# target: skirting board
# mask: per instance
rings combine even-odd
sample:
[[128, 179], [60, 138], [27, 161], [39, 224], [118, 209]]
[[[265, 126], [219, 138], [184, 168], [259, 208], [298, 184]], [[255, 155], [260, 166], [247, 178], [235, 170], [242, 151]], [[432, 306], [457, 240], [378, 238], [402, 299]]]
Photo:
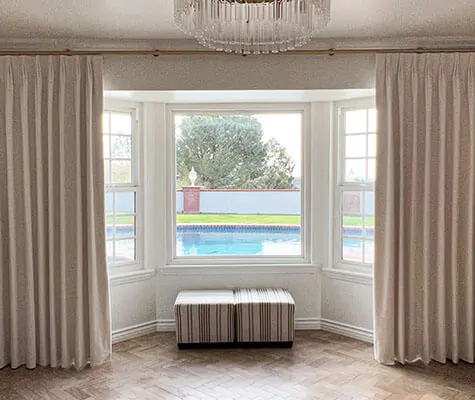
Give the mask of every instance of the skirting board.
[[[325, 319], [313, 318], [297, 318], [295, 321], [295, 330], [321, 330], [330, 332], [371, 343], [373, 342], [373, 333], [371, 330]], [[155, 332], [175, 332], [175, 321], [171, 319], [166, 320], [161, 320], [153, 321], [117, 330], [112, 333], [112, 342], [117, 343]]]
[[112, 343], [114, 344], [148, 334], [157, 332], [157, 321], [151, 321], [144, 323], [125, 328], [119, 329], [112, 332]]
[[373, 331], [369, 329], [358, 327], [351, 325], [339, 322], [326, 319], [321, 319], [320, 323], [321, 327], [321, 330], [330, 332], [338, 334], [344, 336], [360, 340], [369, 343], [373, 343]]

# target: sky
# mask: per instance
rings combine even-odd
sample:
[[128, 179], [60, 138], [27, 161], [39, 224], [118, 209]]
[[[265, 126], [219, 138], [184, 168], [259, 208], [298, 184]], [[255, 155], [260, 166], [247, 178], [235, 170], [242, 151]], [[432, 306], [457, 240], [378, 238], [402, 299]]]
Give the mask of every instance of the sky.
[[[301, 143], [302, 121], [302, 115], [299, 113], [292, 112], [294, 113], [261, 113], [253, 115], [261, 124], [264, 132], [264, 141], [274, 138], [284, 147], [295, 162], [294, 177], [301, 177]], [[183, 117], [182, 115], [176, 115], [175, 120], [178, 127]], [[179, 129], [177, 129], [176, 134], [179, 134]]]
[[301, 155], [302, 119], [302, 115], [299, 113], [281, 113], [277, 114], [257, 114], [253, 116], [261, 123], [264, 133], [264, 140], [266, 141], [273, 137], [284, 147], [295, 162], [294, 177], [301, 177], [301, 166], [302, 162]]

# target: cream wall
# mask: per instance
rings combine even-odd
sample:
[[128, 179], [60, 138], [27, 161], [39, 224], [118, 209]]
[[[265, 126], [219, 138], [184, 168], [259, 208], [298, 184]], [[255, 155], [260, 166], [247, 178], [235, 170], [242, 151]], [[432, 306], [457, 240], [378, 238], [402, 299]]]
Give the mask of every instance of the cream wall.
[[348, 89], [366, 89], [375, 87], [375, 55], [319, 56], [290, 55], [248, 56], [220, 55], [222, 56], [187, 56], [139, 57], [125, 56], [104, 57], [104, 84], [106, 90], [271, 90]]

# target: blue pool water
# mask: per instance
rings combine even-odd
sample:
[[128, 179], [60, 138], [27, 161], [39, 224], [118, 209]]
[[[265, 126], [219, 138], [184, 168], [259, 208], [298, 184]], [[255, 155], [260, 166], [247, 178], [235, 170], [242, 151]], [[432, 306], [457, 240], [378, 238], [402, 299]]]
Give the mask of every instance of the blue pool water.
[[215, 255], [299, 255], [302, 253], [301, 246], [300, 234], [291, 233], [261, 232], [244, 232], [177, 232], [177, 255], [186, 256]]
[[[178, 226], [176, 236], [176, 252], [178, 256], [234, 255], [259, 255], [276, 256], [281, 255], [300, 256], [302, 252], [300, 231], [298, 227], [285, 226], [281, 227], [217, 226], [205, 226]], [[375, 236], [373, 230], [367, 229], [365, 233], [361, 228], [345, 228], [343, 234], [353, 236], [353, 238], [343, 238], [343, 249], [344, 258], [348, 260], [360, 260], [363, 253], [363, 246], [367, 249], [366, 253], [372, 256], [374, 249], [374, 242], [370, 239]], [[116, 238], [123, 238], [133, 236], [134, 232], [132, 226], [122, 226], [115, 229]], [[129, 246], [129, 241], [119, 241], [120, 246]], [[111, 236], [113, 232], [108, 229], [107, 236]], [[368, 240], [358, 239], [362, 236], [366, 236]], [[366, 262], [374, 261], [368, 258]]]

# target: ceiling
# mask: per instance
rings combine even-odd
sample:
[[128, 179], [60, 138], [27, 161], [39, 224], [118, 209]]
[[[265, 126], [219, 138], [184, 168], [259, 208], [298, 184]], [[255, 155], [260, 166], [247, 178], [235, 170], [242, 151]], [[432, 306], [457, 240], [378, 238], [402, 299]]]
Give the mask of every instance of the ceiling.
[[[173, 0], [0, 0], [0, 38], [65, 38], [124, 39], [182, 39], [186, 36], [173, 26]], [[321, 38], [367, 38], [398, 37], [475, 37], [475, 0], [332, 0], [332, 20], [328, 27], [320, 34]]]

